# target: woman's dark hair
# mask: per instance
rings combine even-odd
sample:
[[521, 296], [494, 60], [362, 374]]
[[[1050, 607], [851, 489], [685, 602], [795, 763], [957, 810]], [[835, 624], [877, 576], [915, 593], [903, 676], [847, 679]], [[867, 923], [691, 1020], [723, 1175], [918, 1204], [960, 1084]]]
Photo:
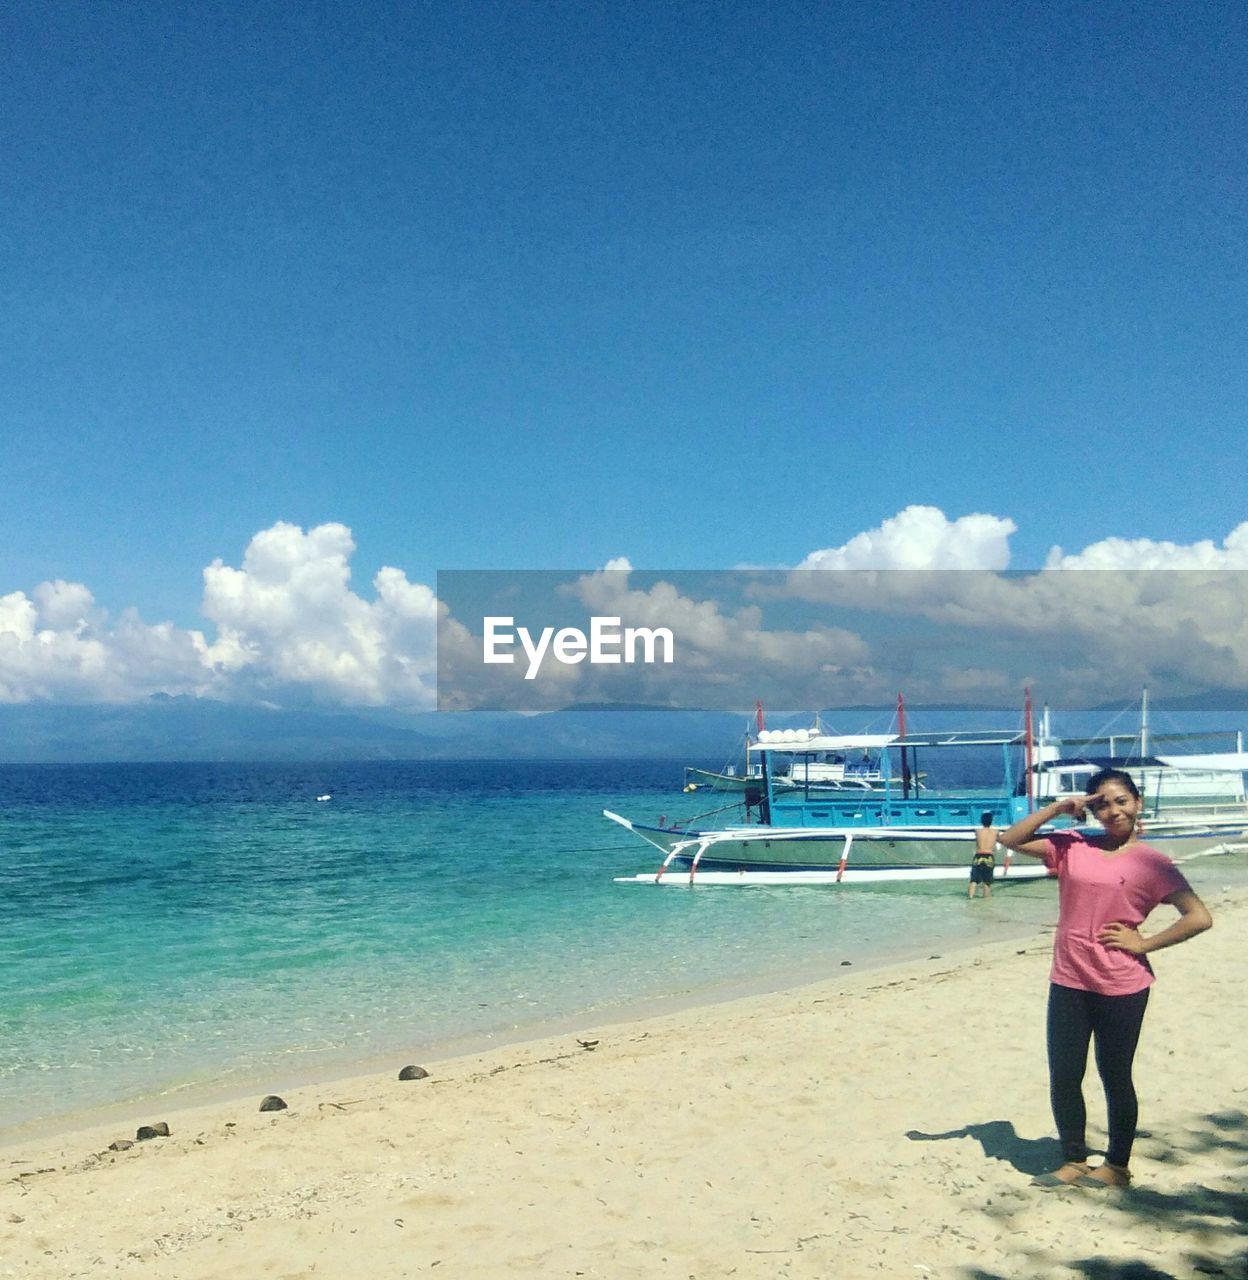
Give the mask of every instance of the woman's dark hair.
[[1110, 768], [1104, 768], [1093, 774], [1088, 780], [1085, 786], [1085, 794], [1092, 795], [1103, 785], [1107, 782], [1114, 781], [1121, 783], [1135, 799], [1141, 799], [1140, 793], [1133, 778], [1126, 771]]
[[993, 815], [991, 811], [983, 811], [981, 815], [981, 824], [985, 827], [990, 826], [993, 818]]

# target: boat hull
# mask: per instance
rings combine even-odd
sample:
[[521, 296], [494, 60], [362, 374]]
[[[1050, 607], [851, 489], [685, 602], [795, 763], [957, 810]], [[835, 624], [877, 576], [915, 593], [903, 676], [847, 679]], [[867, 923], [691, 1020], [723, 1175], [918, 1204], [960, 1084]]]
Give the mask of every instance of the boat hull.
[[[691, 877], [707, 883], [739, 883], [745, 875], [756, 883], [847, 883], [894, 880], [954, 879], [967, 877], [977, 828], [865, 827], [817, 828], [743, 827], [696, 831], [640, 825], [608, 813], [663, 854], [663, 864], [654, 874], [623, 878], [648, 883], [668, 877], [688, 881]], [[1228, 845], [1248, 840], [1248, 815], [1237, 820], [1216, 823], [1195, 821], [1157, 823], [1144, 835], [1148, 843], [1177, 862]], [[1026, 855], [999, 855], [996, 880], [1035, 878], [1048, 874], [1044, 865]]]
[[967, 875], [974, 844], [974, 827], [961, 830], [910, 828], [761, 828], [756, 826], [712, 831], [690, 832], [632, 824], [632, 831], [672, 858], [670, 866], [689, 868], [696, 860], [699, 871], [808, 872], [838, 871], [843, 861], [855, 869], [908, 870], [955, 868]]
[[[614, 883], [660, 884], [669, 885], [808, 886], [943, 882], [955, 881], [961, 884], [968, 882], [967, 867], [894, 868], [880, 867], [847, 867], [843, 872], [828, 870], [807, 870], [766, 871], [743, 869], [731, 870], [691, 870], [687, 867], [614, 878]], [[999, 868], [993, 884], [1043, 879], [1051, 874], [1038, 862], [1027, 867], [1016, 861], [1010, 868]]]

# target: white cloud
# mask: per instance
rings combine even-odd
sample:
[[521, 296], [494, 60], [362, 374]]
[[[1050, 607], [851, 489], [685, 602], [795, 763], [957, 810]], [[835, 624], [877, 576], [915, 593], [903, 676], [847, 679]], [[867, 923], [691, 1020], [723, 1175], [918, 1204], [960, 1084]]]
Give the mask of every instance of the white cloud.
[[58, 580], [40, 583], [33, 591], [38, 610], [39, 620], [43, 627], [55, 630], [69, 630], [80, 633], [94, 623], [103, 620], [101, 613], [96, 607], [93, 595], [83, 584]]
[[[810, 552], [798, 569], [764, 578], [752, 603], [730, 603], [714, 589], [674, 580], [639, 588], [629, 560], [621, 556], [566, 587], [593, 614], [619, 616], [627, 627], [670, 627], [680, 639], [679, 668], [636, 664], [621, 674], [637, 702], [747, 706], [757, 693], [775, 705], [871, 701], [895, 695], [899, 658], [921, 641], [931, 651], [925, 674], [914, 666], [914, 697], [999, 697], [1010, 689], [1001, 665], [1011, 651], [1040, 675], [1052, 700], [1099, 700], [1162, 674], [1173, 688], [1248, 687], [1248, 574], [1222, 571], [1248, 568], [1248, 521], [1222, 539], [1183, 544], [1110, 538], [1069, 554], [1054, 546], [1042, 571], [1007, 575], [1013, 520], [983, 512], [951, 519], [935, 507], [911, 506], [838, 547]], [[159, 692], [288, 705], [294, 701], [420, 709], [434, 706], [438, 620], [443, 619], [443, 658], [457, 673], [480, 661], [480, 639], [447, 615], [431, 589], [387, 565], [362, 592], [352, 588], [353, 537], [346, 525], [331, 523], [308, 529], [280, 522], [254, 535], [237, 566], [217, 558], [203, 572], [205, 630], [147, 623], [133, 607], [110, 617], [85, 584], [57, 579], [0, 596], [0, 701], [127, 702]], [[547, 664], [546, 705], [624, 696], [609, 669]], [[893, 620], [875, 631], [861, 627], [846, 608]], [[501, 693], [524, 674], [520, 666], [493, 670]]]
[[155, 692], [206, 692], [211, 680], [202, 660], [204, 641], [200, 632], [179, 630], [168, 624], [148, 627], [134, 610], [126, 609], [114, 625], [83, 584], [60, 581], [40, 583], [29, 596], [20, 590], [0, 598], [0, 702], [47, 700], [70, 702], [128, 702]]
[[840, 547], [813, 551], [797, 566], [797, 570], [864, 570], [1005, 569], [1009, 563], [1009, 537], [1017, 528], [1013, 520], [979, 512], [950, 520], [938, 507], [911, 504], [876, 528], [858, 534]]
[[433, 706], [438, 603], [429, 587], [410, 582], [401, 570], [385, 566], [374, 578], [375, 599], [365, 599], [350, 590], [350, 559], [355, 549], [350, 530], [338, 523], [307, 530], [281, 522], [253, 537], [238, 569], [216, 560], [204, 570], [203, 613], [217, 628], [211, 643], [200, 630], [145, 623], [135, 609], [127, 609], [113, 622], [85, 585], [58, 580], [0, 597], [0, 701], [129, 702], [158, 692], [282, 703], [296, 698], [351, 705], [384, 705], [413, 709]]
[[[963, 636], [968, 672], [982, 663], [981, 647], [1028, 647], [1030, 665], [1042, 672], [1053, 696], [1073, 702], [1105, 700], [1159, 678], [1175, 690], [1248, 686], [1248, 654], [1242, 640], [1248, 632], [1248, 575], [1227, 571], [1248, 569], [1248, 523], [1237, 526], [1217, 548], [1210, 539], [1190, 544], [1111, 538], [1069, 556], [1054, 546], [1042, 571], [1007, 576], [1010, 521], [982, 514], [950, 521], [934, 508], [910, 508], [834, 552], [813, 552], [785, 581], [784, 594], [836, 608], [856, 608], [916, 621], [905, 625], [916, 644], [933, 645], [945, 628]], [[951, 697], [959, 683], [977, 684], [990, 696], [992, 682], [968, 676], [945, 681]], [[951, 566], [981, 568], [981, 572], [946, 572]], [[816, 572], [815, 567], [834, 567], [858, 572]], [[910, 570], [926, 556], [931, 564], [915, 572]]]
[[1141, 570], [1203, 570], [1248, 569], [1248, 522], [1243, 522], [1230, 532], [1218, 548], [1209, 538], [1187, 545], [1141, 539], [1130, 540], [1114, 537], [1092, 544], [1080, 552], [1066, 555], [1058, 545], [1051, 548], [1045, 563], [1045, 569], [1062, 570], [1118, 569]]
[[411, 709], [432, 707], [435, 665], [437, 602], [430, 588], [409, 582], [402, 570], [384, 566], [373, 579], [377, 598], [368, 601], [350, 590], [350, 561], [356, 547], [348, 527], [333, 522], [304, 531], [296, 525], [280, 522], [252, 538], [239, 569], [227, 566], [219, 558], [204, 570], [203, 614], [217, 625], [218, 638], [206, 651], [205, 660], [238, 690], [269, 696], [283, 688], [301, 690], [319, 699], [353, 705], [392, 705]]
[[16, 645], [32, 642], [36, 631], [38, 618], [38, 608], [21, 590], [0, 597], [0, 641]]

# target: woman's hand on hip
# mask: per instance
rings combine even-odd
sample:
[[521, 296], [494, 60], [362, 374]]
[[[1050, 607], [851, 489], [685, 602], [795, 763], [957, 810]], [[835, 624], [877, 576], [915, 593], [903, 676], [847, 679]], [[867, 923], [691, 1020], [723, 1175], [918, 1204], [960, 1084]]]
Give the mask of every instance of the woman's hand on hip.
[[1119, 922], [1109, 922], [1101, 927], [1097, 934], [1097, 940], [1107, 947], [1123, 950], [1132, 954], [1144, 954], [1145, 948], [1144, 940], [1136, 929]]

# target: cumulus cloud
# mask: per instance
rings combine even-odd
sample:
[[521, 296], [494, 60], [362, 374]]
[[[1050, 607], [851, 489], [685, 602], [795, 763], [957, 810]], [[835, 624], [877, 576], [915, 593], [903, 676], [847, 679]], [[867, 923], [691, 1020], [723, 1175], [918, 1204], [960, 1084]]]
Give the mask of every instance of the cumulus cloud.
[[1045, 563], [1045, 569], [1062, 570], [1207, 570], [1248, 569], [1248, 522], [1243, 522], [1230, 532], [1218, 547], [1209, 538], [1187, 545], [1144, 539], [1109, 538], [1090, 545], [1082, 551], [1067, 556], [1058, 545], [1051, 548]]
[[356, 549], [349, 528], [331, 523], [306, 531], [282, 521], [254, 536], [237, 569], [217, 559], [204, 570], [203, 614], [217, 629], [211, 642], [201, 630], [145, 623], [135, 609], [126, 609], [114, 620], [98, 606], [86, 585], [58, 580], [0, 597], [0, 701], [38, 700], [124, 702], [160, 693], [211, 696], [227, 700], [312, 701], [346, 705], [384, 705], [413, 709], [433, 706], [438, 604], [433, 592], [393, 567], [383, 567], [373, 579], [374, 597], [368, 600], [351, 590], [350, 558]]
[[839, 547], [814, 550], [781, 579], [765, 578], [754, 591], [759, 599], [780, 595], [830, 605], [972, 624], [996, 605], [995, 585], [1010, 563], [1009, 537], [1018, 529], [1012, 519], [983, 512], [951, 518], [937, 507], [915, 504], [882, 521], [879, 526], [858, 534]]
[[[791, 707], [886, 701], [904, 684], [908, 699], [1008, 699], [1024, 672], [1037, 674], [1058, 705], [1126, 696], [1147, 681], [1156, 691], [1248, 686], [1248, 521], [1222, 539], [1183, 544], [1110, 538], [1070, 554], [1054, 546], [1041, 570], [1010, 571], [1011, 518], [985, 513], [949, 517], [935, 507], [911, 506], [838, 547], [812, 551], [794, 571], [644, 576], [623, 555], [569, 582], [558, 576], [568, 611], [621, 618], [623, 626], [672, 629], [679, 641], [678, 666], [634, 664], [627, 670], [547, 663], [538, 694], [542, 707], [601, 700], [729, 707], [748, 706], [756, 696]], [[351, 582], [355, 542], [348, 527], [334, 522], [307, 529], [281, 522], [254, 535], [236, 564], [219, 558], [203, 569], [203, 630], [146, 622], [134, 607], [110, 616], [85, 584], [58, 579], [0, 596], [0, 701], [127, 702], [159, 692], [288, 705], [296, 702], [419, 709], [433, 706], [439, 645], [447, 672], [461, 680], [482, 659], [477, 619], [453, 617], [431, 589], [389, 565], [361, 590]], [[519, 664], [487, 671], [496, 705], [518, 705], [512, 694], [537, 692]], [[503, 614], [523, 606], [525, 592], [515, 580]]]
[[45, 628], [60, 631], [67, 630], [79, 634], [92, 625], [105, 621], [101, 611], [97, 609], [92, 594], [83, 584], [66, 582], [59, 579], [39, 584], [33, 592], [40, 623]]
[[1226, 571], [1248, 569], [1248, 523], [1239, 526], [1217, 547], [1210, 539], [1190, 544], [1111, 538], [1069, 556], [1054, 546], [1041, 571], [1008, 573], [1008, 537], [1014, 522], [982, 514], [951, 521], [934, 508], [910, 508], [833, 552], [813, 552], [776, 592], [835, 608], [865, 609], [910, 621], [911, 636], [925, 646], [962, 643], [968, 660], [961, 677], [945, 681], [950, 696], [975, 686], [992, 697], [992, 682], [983, 671], [970, 678], [984, 646], [994, 646], [999, 655], [1025, 648], [1029, 665], [1043, 672], [1054, 696], [1074, 702], [1113, 698], [1150, 681], [1183, 692], [1206, 688], [1248, 688], [1248, 656], [1241, 638], [1248, 633], [1248, 574]]
[[797, 566], [797, 570], [901, 570], [970, 569], [1003, 570], [1009, 565], [1009, 537], [1017, 528], [1013, 520], [979, 512], [950, 520], [938, 507], [911, 504], [894, 516], [883, 521], [879, 527], [858, 534], [840, 547], [813, 551]]
[[82, 584], [59, 581], [40, 583], [28, 597], [22, 590], [0, 597], [0, 702], [51, 701], [80, 702], [127, 702], [155, 692], [205, 693], [212, 679], [201, 661], [205, 646], [201, 632], [180, 630], [168, 624], [148, 627], [133, 609], [126, 609], [115, 623], [96, 604], [91, 592]]
[[237, 691], [243, 688], [255, 696], [300, 690], [325, 701], [357, 705], [431, 706], [438, 604], [430, 588], [409, 582], [402, 570], [385, 566], [374, 578], [375, 599], [366, 600], [350, 589], [350, 559], [356, 548], [349, 528], [333, 522], [305, 531], [282, 521], [253, 538], [238, 569], [216, 560], [204, 570], [203, 614], [217, 625], [218, 639], [205, 651], [205, 661]]

